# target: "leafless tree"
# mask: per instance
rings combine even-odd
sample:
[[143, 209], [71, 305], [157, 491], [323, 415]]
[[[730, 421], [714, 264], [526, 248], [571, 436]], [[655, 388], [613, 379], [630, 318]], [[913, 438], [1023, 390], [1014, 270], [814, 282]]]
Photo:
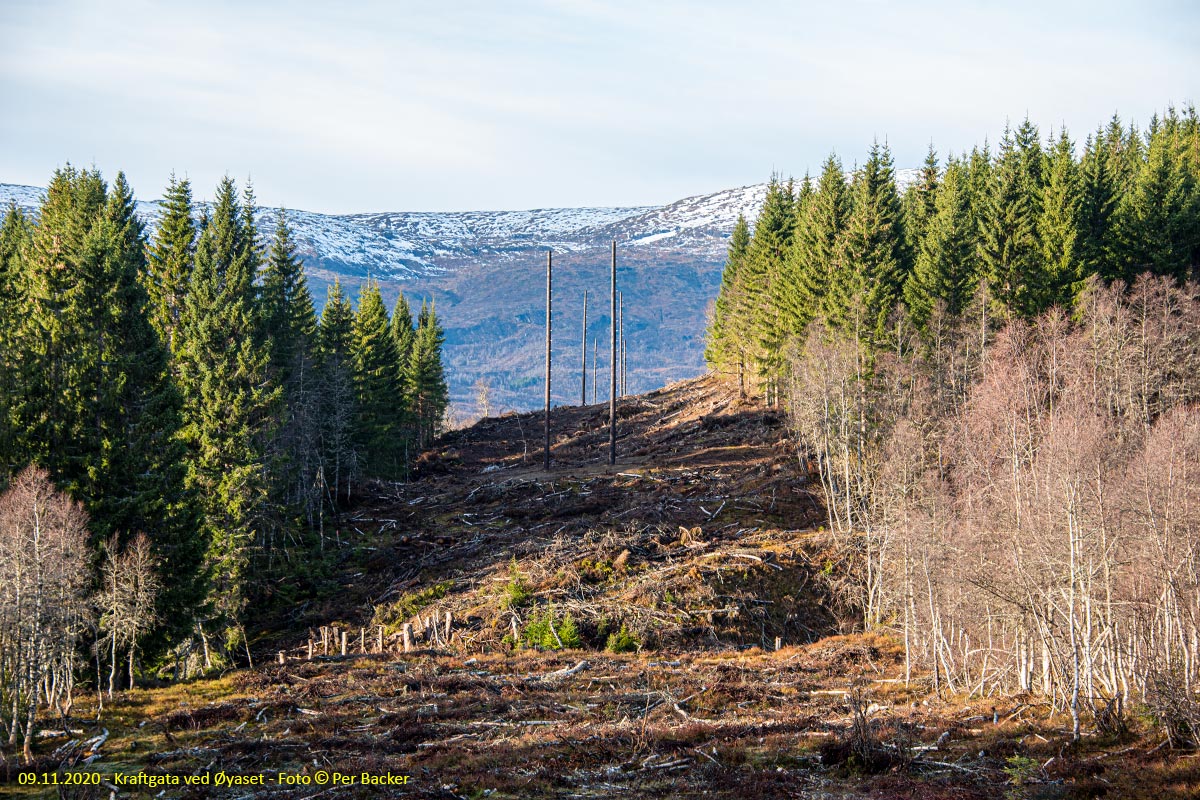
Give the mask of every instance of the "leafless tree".
[[96, 604], [100, 613], [100, 622], [110, 656], [110, 667], [108, 681], [108, 696], [112, 697], [121, 654], [124, 654], [128, 672], [128, 686], [134, 687], [137, 644], [140, 638], [151, 629], [157, 620], [155, 604], [161, 586], [151, 545], [147, 537], [139, 533], [120, 553], [115, 552], [115, 541], [111, 541], [102, 569], [103, 589], [98, 595]]
[[0, 500], [0, 718], [10, 747], [21, 741], [25, 762], [32, 761], [31, 749], [40, 708], [55, 707], [65, 714], [68, 709], [78, 660], [76, 643], [87, 628], [90, 614], [85, 595], [87, 584], [87, 520], [83, 508], [55, 489], [44, 469], [32, 466], [19, 473]]
[[791, 360], [791, 416], [803, 455], [815, 459], [827, 497], [830, 528], [852, 555], [848, 590], [868, 627], [893, 627], [904, 640], [909, 667], [930, 669], [937, 687], [982, 694], [1010, 689], [1041, 692], [1071, 717], [1076, 737], [1089, 713], [1099, 721], [1135, 697], [1150, 703], [1174, 739], [1200, 744], [1200, 708], [1193, 699], [1200, 672], [1200, 407], [1200, 304], [1197, 287], [1146, 276], [1131, 286], [1087, 286], [1073, 320], [1053, 309], [1031, 324], [1013, 320], [993, 338], [977, 319], [943, 320], [935, 310], [923, 347], [863, 354], [854, 338], [815, 328]]

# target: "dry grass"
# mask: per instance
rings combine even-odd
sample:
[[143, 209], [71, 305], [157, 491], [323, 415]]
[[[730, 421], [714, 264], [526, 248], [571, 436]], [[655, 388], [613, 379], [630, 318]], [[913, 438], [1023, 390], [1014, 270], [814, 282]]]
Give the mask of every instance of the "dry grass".
[[[412, 775], [410, 797], [903, 797], [942, 798], [1195, 797], [1200, 789], [1200, 760], [1170, 752], [1150, 730], [1136, 729], [1122, 742], [1093, 736], [1071, 747], [1067, 723], [1031, 698], [932, 697], [925, 677], [904, 684], [901, 646], [883, 635], [832, 635], [846, 626], [819, 575], [830, 556], [815, 526], [823, 519], [776, 416], [707, 378], [630, 400], [623, 408], [622, 464], [610, 471], [601, 461], [604, 415], [597, 407], [556, 411], [555, 472], [547, 475], [523, 455], [539, 421], [532, 416], [495, 418], [455, 433], [423, 461], [429, 476], [408, 485], [377, 486], [337, 528], [343, 554], [337, 593], [290, 610], [257, 635], [260, 667], [215, 679], [124, 693], [95, 726], [91, 699], [78, 703], [71, 726], [112, 732], [96, 768], [183, 773], [220, 769], [248, 774], [332, 770]], [[310, 629], [336, 624], [356, 630], [376, 619], [395, 629], [405, 614], [428, 615], [453, 611], [456, 631], [448, 644], [421, 640], [415, 653], [362, 654], [353, 635], [350, 656], [302, 660]], [[585, 650], [549, 652], [513, 648], [504, 641], [514, 614], [523, 622], [550, 606], [578, 622]], [[605, 636], [623, 623], [641, 642], [638, 653], [604, 653]], [[194, 797], [316, 797], [316, 789], [198, 792]], [[337, 796], [385, 797], [378, 789], [354, 788]], [[292, 654], [284, 665], [269, 663], [278, 649]], [[49, 740], [39, 749], [45, 760], [60, 741]]]

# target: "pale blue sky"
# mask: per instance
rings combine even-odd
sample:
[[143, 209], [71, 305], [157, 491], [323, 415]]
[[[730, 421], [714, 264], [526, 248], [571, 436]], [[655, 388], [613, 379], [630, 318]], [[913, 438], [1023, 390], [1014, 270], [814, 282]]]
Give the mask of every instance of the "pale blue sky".
[[1200, 14], [1191, 2], [835, 2], [385, 2], [72, 2], [0, 0], [0, 182], [42, 184], [61, 163], [95, 164], [109, 177], [124, 168], [142, 199], [159, 196], [171, 170], [188, 175], [205, 198], [221, 175], [252, 176], [261, 203], [319, 211], [511, 209], [559, 206], [652, 204], [764, 180], [774, 171], [800, 176], [835, 148], [848, 164], [862, 157], [874, 137], [889, 139], [899, 166], [918, 166], [931, 138], [942, 153], [998, 137], [1007, 120], [1029, 116], [1047, 130], [1065, 123], [1078, 140], [1115, 111], [1144, 123], [1167, 104], [1200, 100]]

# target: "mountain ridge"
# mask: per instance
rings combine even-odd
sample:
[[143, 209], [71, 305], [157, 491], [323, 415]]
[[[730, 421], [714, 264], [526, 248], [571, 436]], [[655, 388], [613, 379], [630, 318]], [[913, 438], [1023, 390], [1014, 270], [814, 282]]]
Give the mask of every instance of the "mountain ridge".
[[[729, 237], [739, 213], [753, 223], [768, 188], [761, 183], [687, 197], [661, 206], [551, 208], [517, 211], [405, 212], [399, 210], [335, 215], [293, 209], [286, 212], [318, 309], [323, 305], [327, 287], [336, 279], [351, 288], [369, 278], [378, 282], [390, 305], [401, 291], [414, 301], [433, 300], [446, 332], [445, 358], [452, 400], [463, 418], [476, 414], [476, 383], [488, 383], [493, 409], [527, 410], [540, 404], [544, 329], [544, 274], [546, 249], [555, 252], [555, 339], [552, 399], [555, 404], [578, 403], [582, 348], [592, 345], [601, 382], [606, 380], [607, 358], [597, 345], [608, 340], [609, 244], [618, 242], [618, 272], [628, 344], [629, 390], [639, 394], [704, 371], [703, 346], [707, 307], [715, 297]], [[0, 206], [12, 202], [35, 215], [44, 191], [37, 187], [0, 183]], [[136, 210], [152, 232], [161, 214], [161, 200], [140, 200]], [[281, 209], [260, 206], [255, 213], [261, 233], [268, 237]], [[902, 190], [919, 178], [920, 169], [897, 170], [897, 182]], [[582, 291], [593, 292], [587, 332], [582, 329]]]

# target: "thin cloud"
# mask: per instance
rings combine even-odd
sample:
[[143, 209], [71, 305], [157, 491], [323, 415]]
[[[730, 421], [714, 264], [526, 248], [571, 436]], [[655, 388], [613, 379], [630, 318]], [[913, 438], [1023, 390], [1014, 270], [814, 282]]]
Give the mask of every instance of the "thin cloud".
[[1126, 4], [856, 3], [831, 4], [566, 2], [468, 3], [446, 8], [415, 4], [211, 3], [172, 5], [128, 1], [100, 5], [78, 2], [10, 3], [0, 6], [0, 93], [7, 101], [0, 123], [0, 181], [42, 183], [65, 160], [124, 170], [144, 197], [158, 194], [171, 170], [190, 175], [202, 195], [224, 174], [253, 175], [262, 202], [318, 210], [525, 208], [561, 205], [649, 204], [763, 179], [774, 170], [801, 176], [835, 147], [851, 163], [876, 137], [889, 139], [900, 165], [918, 164], [931, 137], [942, 153], [997, 138], [1006, 121], [1029, 115], [1046, 129], [1064, 124], [1080, 139], [1115, 111], [1144, 122], [1166, 103], [1194, 100], [1200, 57], [1186, 32], [1196, 30], [1197, 12], [1185, 4], [1143, 4], [1134, 15]]

